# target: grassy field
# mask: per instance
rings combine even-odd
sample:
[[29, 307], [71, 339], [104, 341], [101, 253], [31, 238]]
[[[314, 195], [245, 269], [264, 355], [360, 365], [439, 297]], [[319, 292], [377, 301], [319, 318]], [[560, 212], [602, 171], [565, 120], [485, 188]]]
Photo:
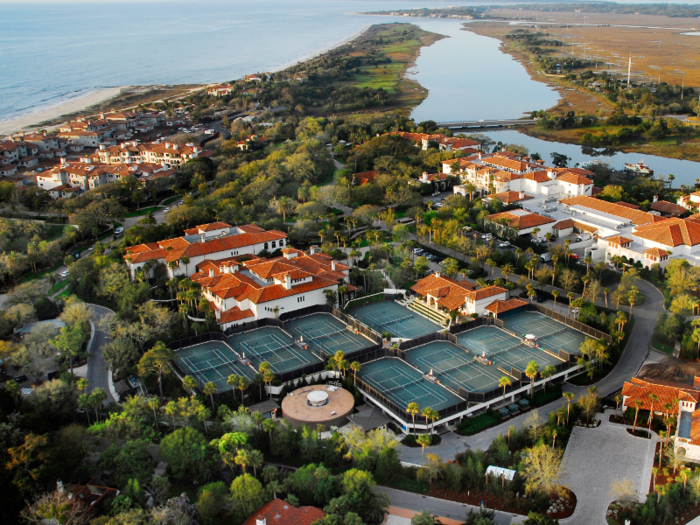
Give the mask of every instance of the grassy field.
[[405, 70], [412, 65], [423, 46], [428, 46], [445, 36], [425, 31], [413, 24], [400, 24], [383, 24], [370, 27], [364, 34], [352, 43], [349, 53], [354, 56], [373, 55], [390, 59], [388, 63], [374, 64], [364, 64], [358, 68], [358, 71], [353, 79], [339, 84], [363, 88], [383, 89], [394, 98], [392, 107], [387, 109], [409, 109], [419, 104], [427, 97], [428, 91], [415, 81], [404, 78]]

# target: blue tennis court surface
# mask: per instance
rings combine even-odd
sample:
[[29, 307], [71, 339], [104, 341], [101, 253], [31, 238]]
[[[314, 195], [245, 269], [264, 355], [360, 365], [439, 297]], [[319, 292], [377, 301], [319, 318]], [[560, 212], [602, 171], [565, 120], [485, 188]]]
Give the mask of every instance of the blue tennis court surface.
[[226, 343], [219, 341], [210, 341], [185, 348], [176, 351], [176, 362], [186, 375], [190, 375], [198, 381], [200, 391], [208, 381], [215, 383], [218, 393], [232, 388], [226, 382], [230, 375], [246, 376], [249, 380], [253, 378], [255, 371], [230, 348]]
[[324, 313], [318, 313], [286, 321], [285, 326], [298, 341], [301, 337], [304, 343], [308, 344], [310, 348], [318, 354], [333, 355], [338, 351], [348, 354], [374, 345], [375, 343], [361, 335], [354, 332], [343, 322], [330, 314]]
[[462, 402], [461, 398], [437, 384], [427, 379], [418, 371], [399, 358], [383, 358], [378, 360], [363, 364], [358, 377], [387, 398], [401, 409], [405, 410], [409, 403], [416, 402], [422, 408], [430, 407], [437, 411]]
[[486, 365], [474, 360], [474, 354], [470, 353], [449, 341], [435, 341], [406, 351], [406, 360], [427, 374], [431, 372], [442, 383], [455, 390], [460, 387], [469, 392], [487, 392], [498, 387], [498, 379], [504, 375], [495, 365]]
[[580, 332], [538, 312], [519, 312], [515, 314], [501, 316], [506, 329], [510, 330], [520, 337], [530, 334], [535, 335], [541, 348], [545, 348], [556, 353], [561, 349], [571, 354], [580, 354], [580, 347], [587, 337], [584, 333]]
[[229, 339], [234, 349], [244, 358], [250, 361], [257, 370], [261, 362], [265, 361], [269, 363], [273, 372], [279, 374], [292, 371], [321, 362], [321, 358], [309, 349], [305, 349], [300, 345], [295, 344], [292, 336], [282, 329], [275, 327], [265, 327], [233, 335]]
[[388, 332], [394, 337], [405, 339], [413, 339], [442, 330], [440, 326], [410, 310], [392, 301], [384, 301], [368, 304], [354, 309], [350, 312], [353, 317], [381, 334]]

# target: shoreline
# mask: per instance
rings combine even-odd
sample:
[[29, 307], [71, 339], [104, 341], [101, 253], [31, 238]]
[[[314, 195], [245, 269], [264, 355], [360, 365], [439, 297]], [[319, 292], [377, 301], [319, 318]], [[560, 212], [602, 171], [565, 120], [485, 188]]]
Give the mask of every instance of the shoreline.
[[[68, 117], [96, 105], [104, 103], [119, 96], [123, 90], [133, 87], [148, 87], [146, 86], [119, 86], [110, 88], [104, 88], [91, 91], [85, 94], [43, 109], [14, 117], [4, 121], [0, 121], [0, 136], [8, 135], [32, 128], [38, 127], [41, 122], [56, 121], [64, 117]], [[293, 66], [320, 56], [344, 45], [359, 37], [369, 30], [374, 24], [368, 24], [358, 31], [339, 41], [312, 53], [284, 63], [269, 70], [270, 73], [276, 73]], [[49, 129], [55, 128], [58, 124], [53, 124], [45, 127]], [[217, 84], [209, 83], [201, 87]], [[188, 84], [179, 84], [183, 86]]]
[[57, 104], [44, 108], [40, 108], [36, 111], [17, 116], [0, 122], [0, 135], [7, 135], [37, 126], [42, 122], [56, 119], [64, 115], [80, 111], [96, 104], [102, 103], [114, 98], [120, 94], [127, 86], [116, 87], [93, 90], [81, 96], [75, 97]]

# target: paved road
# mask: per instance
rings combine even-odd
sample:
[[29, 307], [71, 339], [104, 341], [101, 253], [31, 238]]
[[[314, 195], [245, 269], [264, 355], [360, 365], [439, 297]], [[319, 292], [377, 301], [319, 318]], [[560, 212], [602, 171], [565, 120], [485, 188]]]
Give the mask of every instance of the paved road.
[[[375, 491], [389, 496], [392, 506], [398, 507], [419, 512], [426, 510], [435, 515], [453, 519], [464, 522], [470, 509], [474, 509], [477, 513], [480, 508], [469, 505], [398, 490], [381, 486], [376, 486]], [[525, 516], [497, 511], [495, 523], [502, 525], [518, 524], [523, 522]]]
[[96, 388], [103, 388], [108, 394], [105, 404], [117, 401], [111, 393], [109, 386], [109, 366], [104, 357], [104, 348], [110, 341], [109, 334], [100, 328], [100, 320], [105, 317], [115, 313], [109, 309], [95, 304], [88, 304], [93, 314], [93, 322], [96, 328], [96, 333], [93, 342], [88, 360], [86, 377], [89, 381], [88, 392]]

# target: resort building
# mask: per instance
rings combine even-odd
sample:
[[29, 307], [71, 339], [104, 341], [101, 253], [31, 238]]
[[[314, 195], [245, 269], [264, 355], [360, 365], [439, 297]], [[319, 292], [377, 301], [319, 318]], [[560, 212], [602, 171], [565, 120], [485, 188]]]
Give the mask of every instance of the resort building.
[[131, 165], [120, 165], [98, 164], [91, 162], [89, 158], [84, 158], [76, 162], [69, 162], [62, 158], [60, 164], [44, 172], [37, 173], [35, 177], [37, 186], [51, 192], [53, 198], [64, 198], [93, 189], [106, 184], [117, 182], [123, 178], [132, 176], [137, 178], [143, 183], [162, 177], [169, 177], [177, 171], [157, 164], [140, 163]]
[[477, 196], [508, 192], [524, 192], [531, 194], [566, 196], [592, 195], [593, 181], [588, 177], [593, 175], [590, 171], [578, 168], [548, 168], [540, 161], [535, 161], [523, 155], [506, 151], [489, 154], [478, 154], [467, 159], [459, 159], [457, 164], [453, 161], [443, 161], [443, 172], [459, 176], [462, 184], [454, 188], [455, 193], [466, 195], [468, 185], [472, 186]]
[[519, 235], [534, 235], [534, 230], [538, 229], [537, 234], [538, 238], [544, 237], [547, 233], [552, 233], [552, 227], [557, 221], [552, 218], [533, 213], [523, 209], [516, 209], [508, 211], [494, 214], [488, 217], [488, 221], [492, 223], [516, 230]]
[[417, 133], [398, 131], [400, 132], [392, 132], [391, 135], [397, 135], [420, 146], [423, 150], [427, 150], [432, 142], [436, 143], [441, 151], [449, 151], [456, 150], [468, 153], [475, 153], [481, 149], [481, 144], [475, 140], [457, 137], [448, 137], [442, 134], [433, 134]]
[[[327, 292], [338, 292], [338, 287], [344, 284], [348, 276], [350, 267], [337, 262], [327, 255], [314, 250], [308, 255], [299, 250], [288, 248], [282, 250], [283, 256], [272, 259], [257, 257], [230, 257], [223, 259], [208, 259], [197, 265], [197, 272], [191, 276], [192, 280], [200, 284], [205, 298], [210, 301], [210, 308], [215, 312], [218, 322], [224, 330], [238, 324], [264, 318], [275, 318], [280, 315], [316, 305], [327, 304]], [[347, 292], [352, 293], [357, 289], [347, 283]]]
[[[653, 410], [655, 415], [663, 417], [668, 415], [676, 416], [678, 422], [673, 436], [675, 452], [686, 461], [700, 462], [700, 409], [697, 405], [700, 400], [700, 376], [687, 379], [678, 376], [672, 380], [649, 377], [641, 378], [631, 378], [629, 382], [625, 382], [622, 391], [624, 407], [636, 409], [636, 402], [641, 401], [640, 410], [648, 411], [652, 410], [652, 402], [650, 395], [655, 394], [659, 400], [653, 401]], [[663, 407], [669, 403], [674, 407], [669, 415]]]
[[212, 86], [207, 89], [207, 94], [211, 96], [220, 97], [226, 96], [231, 94], [233, 89], [231, 85], [219, 84], [221, 85]]
[[170, 277], [179, 276], [192, 276], [197, 270], [197, 265], [209, 259], [217, 260], [246, 255], [255, 255], [264, 250], [272, 251], [286, 247], [288, 235], [280, 231], [265, 231], [256, 225], [232, 226], [223, 222], [202, 225], [185, 231], [185, 236], [147, 244], [143, 244], [127, 248], [125, 258], [133, 279], [138, 270], [142, 269], [149, 261], [165, 264]]
[[481, 317], [488, 310], [489, 305], [498, 301], [506, 301], [509, 296], [508, 290], [498, 286], [491, 286], [479, 289], [474, 285], [466, 281], [459, 281], [443, 276], [439, 272], [435, 273], [421, 279], [410, 289], [423, 298], [424, 303], [430, 308], [437, 310], [443, 309], [449, 312], [456, 312], [462, 316], [470, 316], [474, 314]]
[[105, 164], [124, 164], [141, 162], [162, 165], [168, 167], [176, 167], [187, 161], [198, 157], [204, 150], [200, 147], [190, 143], [183, 145], [168, 142], [160, 143], [148, 143], [144, 144], [134, 141], [112, 146], [101, 145], [95, 154], [96, 161]]

